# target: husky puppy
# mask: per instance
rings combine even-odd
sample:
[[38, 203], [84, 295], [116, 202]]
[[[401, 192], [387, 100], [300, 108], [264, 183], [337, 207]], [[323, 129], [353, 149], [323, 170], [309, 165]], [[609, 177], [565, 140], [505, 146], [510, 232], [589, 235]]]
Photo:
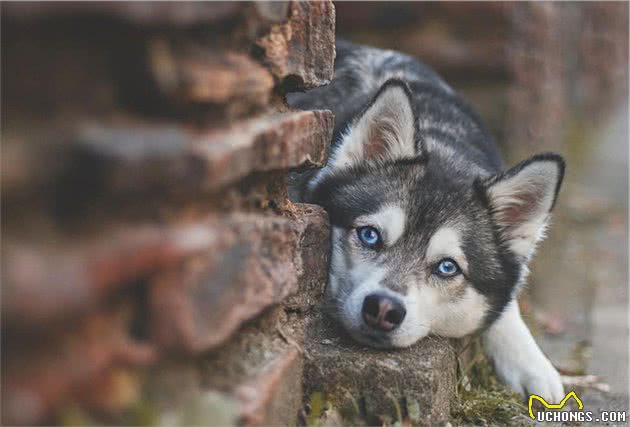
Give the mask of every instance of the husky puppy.
[[476, 113], [432, 70], [411, 57], [395, 52], [338, 41], [334, 80], [328, 85], [305, 93], [288, 95], [291, 107], [332, 110], [336, 118], [333, 146], [326, 167], [291, 177], [293, 199], [322, 205], [328, 211], [332, 227], [332, 253], [326, 297], [336, 317], [353, 338], [372, 347], [388, 348], [409, 346], [430, 334], [458, 338], [481, 330], [483, 345], [500, 379], [521, 395], [538, 394], [550, 402], [559, 402], [564, 396], [561, 377], [537, 345], [521, 317], [516, 298], [528, 274], [528, 263], [542, 237], [564, 175], [564, 161], [558, 154], [540, 154], [504, 171], [497, 149]]

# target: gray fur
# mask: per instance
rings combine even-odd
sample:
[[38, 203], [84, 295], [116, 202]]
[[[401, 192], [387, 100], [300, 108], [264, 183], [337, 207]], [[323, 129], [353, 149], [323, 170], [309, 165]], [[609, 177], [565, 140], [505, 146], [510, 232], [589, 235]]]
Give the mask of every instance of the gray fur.
[[[291, 195], [294, 200], [320, 204], [328, 210], [334, 230], [328, 299], [334, 313], [355, 338], [374, 346], [405, 346], [431, 332], [453, 336], [487, 327], [495, 321], [515, 295], [527, 272], [527, 262], [541, 236], [561, 182], [564, 165], [560, 156], [549, 154], [537, 156], [503, 173], [499, 153], [476, 113], [431, 68], [404, 54], [338, 41], [334, 80], [328, 86], [288, 96], [291, 107], [306, 109], [331, 109], [336, 117], [331, 158], [324, 169], [291, 176]], [[388, 334], [374, 333], [362, 323], [356, 312], [365, 292], [376, 288], [404, 300], [407, 305], [419, 305], [418, 298], [435, 298], [435, 306], [425, 308], [434, 314], [423, 320], [423, 313], [408, 316], [399, 330]], [[404, 233], [392, 244], [378, 251], [364, 247], [356, 237], [358, 219], [375, 214], [389, 205], [404, 210]], [[433, 235], [447, 227], [459, 243], [451, 252], [461, 252], [467, 271], [456, 278], [446, 280], [435, 276], [435, 260], [427, 259], [427, 249]], [[412, 129], [401, 131], [408, 124], [383, 119], [384, 124], [365, 122], [372, 109], [383, 104], [386, 96], [398, 100], [402, 120], [408, 104], [413, 112]], [[386, 147], [376, 146], [376, 155], [370, 154], [383, 132], [413, 135], [411, 155]], [[365, 144], [363, 150], [354, 150], [352, 155], [344, 154], [352, 144]], [[449, 323], [448, 310], [454, 310], [453, 319], [460, 319], [462, 327]], [[528, 170], [544, 171], [544, 177], [536, 181]], [[478, 316], [470, 317], [466, 310], [481, 310]], [[514, 243], [523, 233], [530, 233], [527, 239]]]

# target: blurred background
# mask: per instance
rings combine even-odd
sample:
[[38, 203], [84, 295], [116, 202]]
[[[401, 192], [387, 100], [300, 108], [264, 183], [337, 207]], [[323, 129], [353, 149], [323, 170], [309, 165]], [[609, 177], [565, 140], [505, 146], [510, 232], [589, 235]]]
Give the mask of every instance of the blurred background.
[[[286, 425], [305, 420], [309, 374], [323, 361], [308, 355], [307, 318], [320, 301], [326, 280], [328, 225], [325, 212], [317, 207], [290, 203], [286, 189], [287, 171], [321, 166], [325, 160], [334, 118], [329, 112], [290, 111], [284, 95], [326, 84], [332, 76], [335, 36], [411, 54], [433, 67], [479, 111], [510, 165], [540, 151], [557, 151], [567, 158], [567, 174], [548, 239], [541, 245], [521, 304], [528, 323], [553, 363], [577, 385], [588, 409], [628, 408], [628, 2], [301, 2], [266, 2], [1, 3], [2, 27], [2, 183], [2, 424], [249, 425]], [[448, 421], [448, 411], [428, 406], [423, 424]], [[455, 370], [455, 358], [439, 357]]]

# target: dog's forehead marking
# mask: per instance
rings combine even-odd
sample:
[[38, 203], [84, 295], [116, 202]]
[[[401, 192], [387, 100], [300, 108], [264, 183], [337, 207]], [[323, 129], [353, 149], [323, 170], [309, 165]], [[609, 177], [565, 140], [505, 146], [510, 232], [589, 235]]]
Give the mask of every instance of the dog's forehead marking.
[[386, 204], [380, 208], [377, 212], [359, 217], [356, 220], [357, 226], [364, 226], [371, 225], [376, 227], [381, 231], [384, 241], [387, 246], [391, 246], [404, 234], [406, 218], [405, 212], [400, 206], [392, 204]]
[[450, 257], [456, 260], [462, 269], [467, 270], [467, 263], [466, 258], [462, 249], [461, 240], [461, 234], [456, 228], [449, 226], [443, 226], [435, 232], [429, 241], [426, 253], [426, 259], [432, 262], [444, 257]]

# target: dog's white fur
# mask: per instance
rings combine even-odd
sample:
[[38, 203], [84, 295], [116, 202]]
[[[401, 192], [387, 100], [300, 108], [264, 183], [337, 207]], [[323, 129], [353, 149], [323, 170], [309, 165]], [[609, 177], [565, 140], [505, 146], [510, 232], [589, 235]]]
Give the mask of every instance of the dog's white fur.
[[431, 264], [445, 258], [453, 258], [466, 274], [468, 270], [468, 263], [461, 247], [460, 233], [454, 227], [445, 226], [436, 231], [429, 242], [427, 249], [426, 258]]
[[404, 211], [400, 206], [392, 205], [385, 205], [376, 213], [359, 217], [356, 219], [355, 223], [357, 227], [366, 226], [375, 226], [381, 233], [384, 241], [387, 246], [391, 246], [403, 235], [405, 227], [405, 220], [406, 220]]
[[499, 318], [481, 335], [485, 351], [494, 364], [496, 372], [500, 380], [522, 395], [536, 394], [542, 397], [548, 402], [559, 403], [564, 396], [564, 391], [560, 376], [550, 362], [537, 345], [522, 318], [517, 302], [512, 300]]

